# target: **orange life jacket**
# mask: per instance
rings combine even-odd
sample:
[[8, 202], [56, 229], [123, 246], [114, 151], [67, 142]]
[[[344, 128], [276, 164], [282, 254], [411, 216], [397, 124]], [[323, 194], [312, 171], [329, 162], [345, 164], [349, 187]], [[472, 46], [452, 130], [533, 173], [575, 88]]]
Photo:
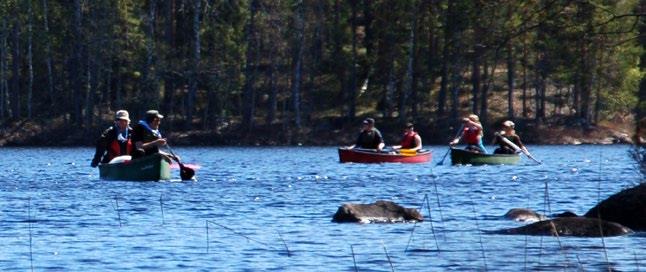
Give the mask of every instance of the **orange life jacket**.
[[414, 131], [413, 131], [409, 133], [404, 133], [400, 141], [401, 148], [404, 149], [410, 149], [415, 147], [415, 143], [414, 140], [416, 135], [418, 135], [418, 133]]
[[466, 143], [466, 144], [473, 145], [478, 145], [480, 141], [479, 142], [479, 138], [481, 134], [480, 129], [476, 127], [465, 127], [463, 131], [463, 135], [462, 136]]
[[126, 148], [125, 152], [120, 152], [122, 151], [121, 147], [121, 143], [116, 139], [112, 141], [112, 142], [108, 148], [107, 153], [107, 161], [109, 161], [118, 156], [126, 155], [130, 155], [132, 150], [132, 143], [130, 139], [125, 143], [125, 148]]

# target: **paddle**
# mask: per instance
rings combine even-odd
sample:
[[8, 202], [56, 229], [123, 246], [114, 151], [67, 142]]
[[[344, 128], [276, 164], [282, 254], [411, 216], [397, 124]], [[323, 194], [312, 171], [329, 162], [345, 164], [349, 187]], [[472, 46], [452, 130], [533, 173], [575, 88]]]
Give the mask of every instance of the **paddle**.
[[[453, 139], [458, 138], [461, 134], [465, 125], [465, 123], [462, 123], [462, 124], [458, 130], [458, 131]], [[449, 148], [443, 157], [441, 161], [436, 164], [438, 165], [442, 165], [445, 159], [450, 152], [451, 151], [451, 147], [449, 147]]]
[[506, 138], [501, 135], [498, 135], [502, 141], [508, 145], [513, 148], [516, 153], [521, 152], [522, 152], [537, 163], [539, 164], [543, 164], [535, 158], [528, 152], [526, 152], [518, 146]]
[[194, 170], [182, 164], [175, 154], [173, 152], [170, 146], [166, 143], [165, 145], [168, 149], [171, 155], [172, 155], [172, 159], [176, 161], [178, 164], [180, 168], [180, 176], [182, 180], [190, 180], [194, 178], [195, 172]]
[[[190, 180], [194, 177], [195, 173], [196, 172], [192, 169], [183, 165], [177, 157], [173, 152], [171, 148], [168, 144], [169, 143], [165, 143], [165, 145], [168, 149], [171, 155], [172, 155], [172, 159], [175, 160], [178, 164], [180, 168], [180, 176], [182, 180]], [[160, 139], [162, 138], [160, 133], [158, 132], [160, 131], [153, 130], [146, 122], [142, 121], [140, 121], [141, 126], [142, 125], [147, 129], [156, 137]]]

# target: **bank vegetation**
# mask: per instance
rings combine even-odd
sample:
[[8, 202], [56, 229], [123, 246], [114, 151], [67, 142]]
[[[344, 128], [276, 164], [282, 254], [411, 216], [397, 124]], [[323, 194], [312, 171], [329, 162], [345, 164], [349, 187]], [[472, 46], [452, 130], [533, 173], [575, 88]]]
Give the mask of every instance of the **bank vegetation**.
[[421, 0], [295, 0], [289, 1], [227, 0], [97, 0], [93, 1], [27, 0], [7, 0], [0, 3], [0, 126], [3, 144], [92, 143], [100, 131], [110, 125], [115, 111], [126, 108], [136, 122], [147, 109], [158, 109], [168, 117], [162, 127], [187, 144], [320, 143], [315, 137], [346, 138], [363, 117], [373, 117], [399, 134], [398, 125], [413, 120], [429, 137], [443, 143], [461, 116], [477, 113], [487, 128], [495, 129], [504, 119], [514, 120], [529, 131], [548, 132], [557, 128], [591, 131], [603, 124], [623, 120], [636, 128], [630, 132], [639, 134], [645, 108], [646, 86], [643, 75], [645, 63], [646, 23], [643, 18], [646, 2], [635, 0], [613, 1], [595, 0], [487, 1]]

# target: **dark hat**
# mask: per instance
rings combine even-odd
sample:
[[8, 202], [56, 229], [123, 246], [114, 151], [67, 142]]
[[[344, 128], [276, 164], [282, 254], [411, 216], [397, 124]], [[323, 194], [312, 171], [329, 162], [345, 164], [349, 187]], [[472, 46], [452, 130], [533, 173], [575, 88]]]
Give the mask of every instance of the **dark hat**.
[[405, 125], [405, 128], [412, 128], [414, 126], [413, 123], [409, 122], [408, 121]]
[[164, 116], [160, 114], [157, 110], [150, 110], [146, 112], [146, 120], [151, 120], [157, 118], [161, 119], [165, 117]]
[[375, 122], [376, 121], [372, 118], [368, 118], [364, 119], [363, 123], [366, 124], [374, 124]]

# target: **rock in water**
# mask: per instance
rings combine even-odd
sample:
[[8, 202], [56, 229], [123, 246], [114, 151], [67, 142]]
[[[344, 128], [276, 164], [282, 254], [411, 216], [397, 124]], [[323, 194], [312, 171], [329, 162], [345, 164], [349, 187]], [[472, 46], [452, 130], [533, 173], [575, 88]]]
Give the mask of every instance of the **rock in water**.
[[522, 222], [535, 222], [544, 220], [548, 219], [543, 215], [538, 213], [532, 210], [523, 208], [516, 208], [509, 210], [504, 216], [504, 218]]
[[646, 230], [646, 183], [622, 191], [604, 200], [587, 212], [584, 216], [590, 218], [599, 218], [605, 220], [619, 223], [634, 230], [641, 231]]
[[413, 208], [405, 208], [396, 203], [388, 201], [381, 200], [371, 204], [364, 204], [346, 203], [339, 207], [333, 218], [332, 222], [342, 223], [347, 222], [370, 223], [384, 223], [407, 222], [419, 222], [423, 221], [423, 217], [417, 209]]
[[565, 217], [550, 220], [540, 221], [526, 226], [515, 228], [501, 230], [492, 232], [496, 234], [540, 235], [588, 237], [602, 237], [619, 236], [633, 233], [632, 230], [617, 223], [601, 220], [583, 217]]

